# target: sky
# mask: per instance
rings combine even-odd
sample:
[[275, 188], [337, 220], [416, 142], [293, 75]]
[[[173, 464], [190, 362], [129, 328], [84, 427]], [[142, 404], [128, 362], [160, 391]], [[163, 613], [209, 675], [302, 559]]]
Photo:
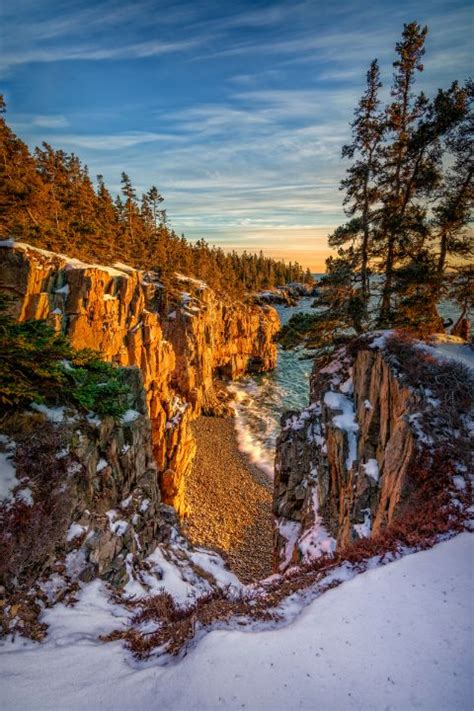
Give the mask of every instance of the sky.
[[163, 195], [172, 228], [192, 239], [203, 238], [226, 249], [262, 251], [269, 255], [298, 261], [320, 272], [328, 253], [327, 236], [344, 218], [339, 184], [347, 167], [341, 156], [341, 146], [349, 140], [353, 110], [364, 88], [366, 68], [374, 57], [380, 61], [386, 96], [391, 78], [394, 47], [405, 23], [415, 20], [429, 27], [424, 71], [417, 85], [429, 93], [472, 75], [473, 8], [468, 0], [385, 0], [377, 3], [366, 0], [174, 0], [14, 0], [0, 4], [0, 90], [7, 98], [9, 124], [32, 148], [44, 141], [78, 155], [88, 165], [92, 176], [101, 173], [112, 192], [119, 191], [121, 170], [128, 172], [139, 193], [156, 184]]

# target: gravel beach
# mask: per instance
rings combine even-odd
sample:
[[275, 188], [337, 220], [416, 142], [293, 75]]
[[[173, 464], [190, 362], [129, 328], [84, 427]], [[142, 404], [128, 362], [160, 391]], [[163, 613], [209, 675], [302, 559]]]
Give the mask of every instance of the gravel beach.
[[224, 553], [232, 570], [245, 582], [263, 578], [272, 573], [272, 484], [266, 475], [249, 461], [238, 449], [233, 419], [202, 416], [193, 423], [193, 429], [197, 444], [197, 452], [186, 488], [186, 503], [189, 513], [183, 524], [183, 530], [193, 543], [209, 547]]

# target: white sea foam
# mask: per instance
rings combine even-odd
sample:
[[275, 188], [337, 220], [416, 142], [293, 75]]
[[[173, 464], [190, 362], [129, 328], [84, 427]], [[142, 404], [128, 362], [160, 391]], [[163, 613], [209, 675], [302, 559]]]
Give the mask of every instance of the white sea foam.
[[[234, 393], [234, 406], [236, 411], [235, 424], [239, 448], [254, 463], [268, 475], [273, 478], [276, 440], [280, 431], [280, 418], [284, 411], [291, 410], [300, 410], [308, 405], [309, 377], [312, 365], [311, 360], [301, 360], [301, 351], [284, 351], [279, 349], [277, 368], [273, 372], [258, 376], [248, 377], [230, 386], [230, 390]], [[311, 312], [311, 299], [302, 299], [296, 307], [277, 307], [283, 325], [296, 312]]]

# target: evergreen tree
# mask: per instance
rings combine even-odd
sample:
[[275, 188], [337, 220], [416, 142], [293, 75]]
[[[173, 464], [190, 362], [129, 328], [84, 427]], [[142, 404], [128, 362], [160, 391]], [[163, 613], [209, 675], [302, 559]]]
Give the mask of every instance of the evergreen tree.
[[452, 330], [453, 334], [467, 338], [469, 334], [469, 327], [467, 323], [467, 314], [474, 309], [474, 268], [472, 264], [467, 264], [456, 268], [450, 275], [448, 293], [448, 297], [457, 303], [460, 308], [460, 314]]
[[447, 169], [443, 184], [439, 192], [439, 199], [434, 208], [434, 225], [433, 238], [438, 248], [437, 273], [440, 279], [448, 265], [447, 261], [450, 255], [457, 258], [468, 258], [473, 256], [474, 248], [472, 237], [465, 229], [471, 219], [474, 197], [474, 85], [472, 81], [467, 83], [465, 90], [466, 108], [464, 118], [447, 137], [446, 146], [453, 159], [452, 167]]
[[160, 209], [160, 206], [164, 199], [158, 190], [156, 186], [152, 186], [149, 190], [146, 196], [150, 204], [154, 223], [156, 229], [159, 224], [166, 224], [166, 212]]
[[[472, 240], [466, 229], [470, 219], [473, 197], [473, 85], [460, 86], [456, 81], [446, 90], [439, 90], [432, 102], [422, 93], [414, 93], [415, 76], [423, 69], [422, 60], [427, 29], [412, 22], [404, 26], [401, 41], [396, 44], [397, 57], [390, 102], [383, 113], [379, 110], [378, 94], [380, 79], [376, 62], [372, 63], [367, 76], [367, 88], [358, 105], [352, 125], [353, 142], [343, 148], [343, 156], [353, 161], [341, 186], [346, 193], [344, 202], [350, 221], [336, 229], [329, 239], [330, 245], [337, 248], [337, 257], [327, 260], [327, 275], [322, 281], [320, 294], [314, 304], [321, 308], [312, 331], [313, 342], [317, 328], [321, 342], [331, 334], [360, 332], [377, 324], [382, 326], [413, 327], [425, 332], [442, 329], [442, 323], [437, 312], [437, 303], [449, 289], [454, 294], [452, 281], [446, 269], [453, 266], [448, 257], [465, 260], [473, 254]], [[456, 280], [465, 305], [467, 288], [462, 280]], [[377, 272], [370, 294], [370, 273]]]
[[378, 92], [382, 85], [377, 60], [373, 60], [367, 73], [367, 88], [355, 112], [355, 118], [352, 124], [353, 142], [342, 149], [342, 156], [354, 160], [347, 172], [347, 176], [340, 185], [346, 192], [344, 203], [347, 215], [353, 218], [349, 223], [339, 228], [329, 239], [330, 246], [340, 246], [350, 242], [354, 251], [356, 243], [358, 260], [353, 266], [360, 273], [361, 293], [359, 299], [364, 312], [370, 295], [369, 280], [369, 263], [372, 256], [372, 226], [374, 209], [379, 199], [379, 193], [374, 179], [378, 173], [380, 148], [385, 128], [383, 117], [379, 111], [379, 103]]
[[137, 203], [136, 192], [127, 174], [122, 174], [122, 194], [113, 199], [106, 187], [102, 175], [97, 176], [97, 191], [92, 185], [87, 169], [75, 154], [68, 154], [45, 143], [31, 155], [27, 147], [8, 127], [4, 117], [5, 103], [0, 96], [0, 234], [3, 238], [12, 237], [50, 250], [63, 252], [86, 261], [111, 264], [118, 260], [139, 268], [156, 270], [162, 282], [171, 288], [174, 272], [179, 271], [206, 281], [218, 291], [240, 297], [246, 292], [260, 289], [263, 283], [271, 285], [305, 278], [301, 266], [250, 255], [225, 254], [221, 249], [211, 248], [204, 239], [193, 244], [173, 232], [166, 224], [165, 211], [160, 208], [163, 199], [154, 185], [142, 198], [140, 207]]
[[136, 192], [128, 175], [122, 171], [121, 176], [122, 194], [125, 196], [124, 211], [127, 217], [129, 233], [131, 242], [134, 243], [134, 223], [137, 210], [136, 201]]
[[412, 92], [417, 72], [423, 71], [422, 58], [425, 52], [424, 45], [428, 30], [414, 22], [404, 26], [401, 41], [396, 44], [396, 51], [399, 57], [393, 64], [395, 70], [391, 92], [392, 100], [386, 110], [387, 127], [392, 140], [385, 145], [383, 153], [383, 165], [379, 170], [378, 180], [383, 208], [381, 212], [380, 237], [381, 244], [379, 249], [383, 259], [384, 281], [379, 321], [383, 324], [390, 323], [392, 315], [391, 304], [394, 274], [397, 259], [404, 257], [415, 233], [423, 230], [424, 210], [410, 209], [410, 199], [417, 184], [414, 179], [413, 171], [418, 169], [418, 157], [412, 149], [415, 142], [415, 134], [417, 123], [427, 109], [428, 101], [423, 92], [416, 98]]

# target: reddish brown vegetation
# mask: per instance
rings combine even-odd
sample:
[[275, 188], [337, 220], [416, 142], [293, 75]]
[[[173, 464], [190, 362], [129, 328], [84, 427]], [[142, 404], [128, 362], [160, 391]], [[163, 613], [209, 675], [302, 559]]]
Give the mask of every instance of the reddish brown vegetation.
[[[124, 603], [137, 610], [128, 629], [117, 631], [106, 637], [104, 641], [122, 639], [137, 658], [147, 658], [154, 650], [173, 655], [179, 655], [192, 640], [198, 630], [203, 630], [241, 618], [243, 623], [253, 620], [268, 622], [282, 620], [277, 606], [291, 594], [313, 588], [313, 594], [318, 595], [338, 585], [338, 580], [324, 581], [329, 572], [346, 562], [358, 572], [364, 572], [371, 557], [380, 556], [381, 564], [401, 555], [404, 549], [421, 550], [429, 548], [443, 535], [453, 535], [465, 529], [466, 510], [471, 501], [471, 492], [468, 488], [461, 494], [456, 491], [456, 497], [462, 506], [455, 506], [452, 500], [453, 486], [451, 482], [453, 467], [444, 451], [421, 453], [409, 476], [411, 489], [408, 501], [399, 518], [377, 536], [359, 540], [340, 550], [332, 557], [324, 556], [309, 564], [290, 569], [282, 576], [256, 587], [245, 597], [233, 599], [224, 591], [217, 590], [186, 606], [177, 606], [169, 594], [163, 593], [155, 597]], [[159, 627], [151, 633], [143, 633], [136, 627], [145, 622], [155, 622]]]
[[29, 585], [38, 578], [44, 565], [53, 558], [56, 547], [65, 540], [66, 532], [71, 519], [72, 500], [70, 492], [70, 479], [68, 471], [71, 461], [69, 456], [57, 459], [55, 455], [61, 450], [61, 436], [48, 422], [40, 423], [36, 422], [33, 430], [13, 433], [16, 443], [14, 459], [17, 479], [26, 480], [33, 495], [34, 505], [30, 506], [20, 500], [9, 502], [0, 502], [0, 582], [7, 590]]
[[441, 406], [439, 410], [445, 419], [453, 418], [457, 421], [459, 415], [467, 414], [472, 406], [474, 382], [471, 370], [459, 361], [439, 359], [429, 352], [415, 346], [413, 334], [405, 331], [398, 331], [386, 339], [386, 350], [393, 363], [399, 367], [402, 378], [412, 387], [416, 389], [422, 387], [430, 389], [433, 397], [439, 400]]

